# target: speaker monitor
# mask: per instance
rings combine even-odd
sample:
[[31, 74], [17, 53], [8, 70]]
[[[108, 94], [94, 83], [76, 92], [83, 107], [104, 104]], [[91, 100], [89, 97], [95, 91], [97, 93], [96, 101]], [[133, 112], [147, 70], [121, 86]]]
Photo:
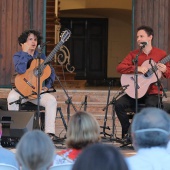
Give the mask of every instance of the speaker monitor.
[[21, 138], [21, 137], [25, 132], [33, 130], [36, 119], [35, 114], [36, 116], [35, 112], [25, 111], [6, 111], [0, 110], [0, 120], [2, 124], [2, 130], [3, 130], [2, 134], [2, 138], [4, 137], [17, 138]]

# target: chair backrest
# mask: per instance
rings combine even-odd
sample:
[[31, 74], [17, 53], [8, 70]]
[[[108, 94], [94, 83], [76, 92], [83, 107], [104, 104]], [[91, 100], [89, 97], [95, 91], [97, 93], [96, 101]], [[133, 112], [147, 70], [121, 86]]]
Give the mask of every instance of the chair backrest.
[[0, 163], [0, 170], [17, 170], [19, 169], [14, 166], [7, 164]]
[[63, 164], [55, 165], [51, 167], [50, 166], [50, 170], [71, 170], [73, 165], [72, 163], [68, 164]]

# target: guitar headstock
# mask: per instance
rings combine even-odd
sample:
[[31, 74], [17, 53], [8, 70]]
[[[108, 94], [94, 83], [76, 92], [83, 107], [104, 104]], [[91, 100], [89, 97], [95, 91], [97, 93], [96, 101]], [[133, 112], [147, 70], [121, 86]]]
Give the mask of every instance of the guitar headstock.
[[63, 31], [60, 36], [61, 38], [61, 40], [63, 43], [68, 40], [71, 35], [71, 31], [67, 29], [68, 30]]

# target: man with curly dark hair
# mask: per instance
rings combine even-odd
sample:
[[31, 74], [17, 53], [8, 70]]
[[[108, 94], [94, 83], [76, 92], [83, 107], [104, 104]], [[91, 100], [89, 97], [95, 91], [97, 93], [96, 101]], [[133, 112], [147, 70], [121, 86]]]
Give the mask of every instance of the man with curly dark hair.
[[[15, 53], [13, 57], [13, 61], [15, 69], [15, 70], [19, 76], [25, 73], [30, 67], [33, 61], [40, 57], [41, 59], [45, 60], [46, 56], [42, 53], [38, 52], [37, 47], [37, 46], [41, 44], [42, 38], [42, 37], [39, 31], [33, 30], [25, 30], [18, 38], [18, 42], [22, 49], [21, 51]], [[52, 94], [46, 93], [44, 93], [40, 95], [40, 99], [39, 101], [41, 106], [45, 107], [45, 132], [49, 134], [52, 139], [54, 140], [56, 139], [55, 132], [55, 122], [57, 103], [56, 99]], [[18, 100], [22, 95], [20, 91], [20, 89], [13, 88], [10, 92], [8, 96], [8, 110], [19, 110], [19, 105], [20, 104], [13, 102]], [[41, 90], [40, 88], [40, 92], [44, 92], [48, 91], [49, 88], [51, 88], [54, 82], [55, 78], [55, 70], [50, 66], [48, 66], [51, 73], [49, 75], [44, 81], [43, 85]], [[28, 97], [24, 98], [23, 98], [21, 102], [24, 103], [28, 101], [37, 104], [37, 98], [33, 99], [27, 98]]]
[[18, 38], [18, 42], [21, 47], [23, 43], [24, 44], [27, 40], [27, 39], [30, 34], [35, 34], [33, 35], [37, 37], [37, 45], [40, 45], [42, 40], [42, 37], [39, 31], [33, 30], [27, 30], [23, 32], [22, 33]]

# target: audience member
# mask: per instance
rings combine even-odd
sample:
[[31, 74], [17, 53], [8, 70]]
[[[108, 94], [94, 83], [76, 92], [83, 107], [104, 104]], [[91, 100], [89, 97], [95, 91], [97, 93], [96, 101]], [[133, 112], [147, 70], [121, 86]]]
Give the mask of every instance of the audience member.
[[53, 143], [49, 136], [43, 132], [39, 130], [35, 130], [25, 133], [24, 135], [19, 142], [16, 148], [16, 157], [22, 170], [45, 170], [49, 169], [50, 166], [52, 166], [55, 152], [55, 148]]
[[[11, 165], [19, 169], [19, 166], [17, 161], [15, 157], [15, 154], [9, 150], [4, 148], [0, 145], [0, 163]], [[0, 124], [0, 139], [2, 135], [2, 124]]]
[[96, 143], [100, 141], [100, 130], [99, 125], [96, 119], [89, 113], [80, 111], [80, 112], [75, 113], [71, 118], [69, 122], [67, 133], [66, 135], [67, 135], [66, 143], [67, 149], [61, 151], [57, 153], [56, 157], [54, 161], [54, 165], [56, 164], [60, 164], [73, 163], [81, 151], [87, 146], [93, 143]]
[[128, 170], [128, 168], [123, 156], [114, 146], [106, 144], [93, 144], [85, 149], [79, 156], [75, 162], [75, 163], [73, 166], [72, 170]]
[[167, 151], [167, 145], [169, 140], [170, 134], [170, 116], [164, 111], [160, 109], [156, 108], [146, 108], [142, 110], [141, 111], [141, 112], [135, 115], [133, 120], [131, 129], [133, 145], [135, 149], [137, 152], [137, 154], [131, 157], [126, 158], [128, 165], [130, 170], [166, 170], [170, 169], [170, 155]]

